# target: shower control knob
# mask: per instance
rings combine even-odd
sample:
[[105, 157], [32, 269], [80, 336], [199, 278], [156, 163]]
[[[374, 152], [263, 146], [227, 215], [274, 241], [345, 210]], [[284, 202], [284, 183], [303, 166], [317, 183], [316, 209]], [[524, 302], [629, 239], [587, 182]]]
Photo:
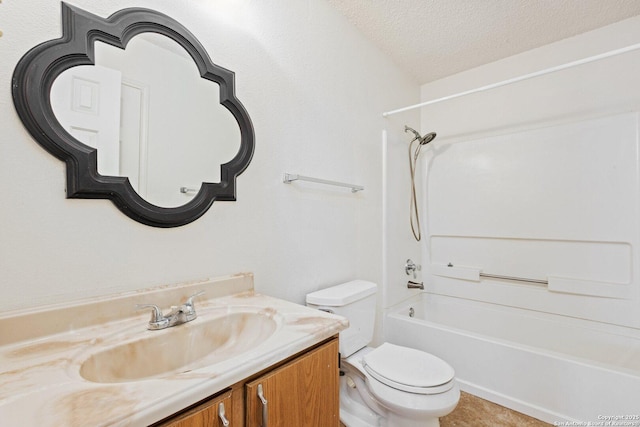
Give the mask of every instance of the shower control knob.
[[407, 259], [406, 263], [405, 264], [405, 271], [406, 275], [411, 275], [412, 273], [414, 280], [417, 276], [416, 271], [420, 271], [421, 270], [421, 266], [414, 263], [411, 259]]

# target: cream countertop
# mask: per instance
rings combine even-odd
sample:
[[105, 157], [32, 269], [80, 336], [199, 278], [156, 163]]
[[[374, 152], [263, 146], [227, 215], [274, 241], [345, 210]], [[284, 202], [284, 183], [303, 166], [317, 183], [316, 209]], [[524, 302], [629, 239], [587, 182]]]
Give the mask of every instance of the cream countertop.
[[[180, 286], [162, 288], [37, 310], [10, 313], [0, 316], [0, 426], [142, 426], [152, 424], [260, 371], [336, 334], [348, 326], [346, 319], [286, 301], [253, 293], [253, 275], [243, 274], [235, 276]], [[99, 383], [86, 380], [80, 374], [80, 365], [92, 355], [127, 341], [135, 341], [156, 334], [173, 334], [185, 332], [217, 316], [233, 312], [258, 313], [271, 319], [277, 325], [272, 335], [254, 348], [241, 349], [243, 343], [225, 343], [225, 352], [240, 352], [227, 360], [206, 357], [180, 369], [146, 379], [124, 382]], [[189, 323], [158, 331], [147, 331], [146, 326], [150, 316], [147, 311], [139, 313], [133, 310], [134, 304], [152, 302], [166, 309], [181, 302], [200, 289], [207, 293], [195, 301], [198, 318]], [[150, 365], [155, 360], [148, 358]]]

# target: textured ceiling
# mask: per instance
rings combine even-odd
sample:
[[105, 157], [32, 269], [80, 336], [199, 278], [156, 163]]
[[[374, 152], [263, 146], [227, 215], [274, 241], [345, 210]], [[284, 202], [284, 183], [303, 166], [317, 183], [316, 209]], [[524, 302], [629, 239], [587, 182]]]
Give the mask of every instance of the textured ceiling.
[[330, 4], [338, 10], [399, 66], [415, 77], [416, 81], [422, 84], [597, 28], [640, 14], [640, 0], [327, 0]]

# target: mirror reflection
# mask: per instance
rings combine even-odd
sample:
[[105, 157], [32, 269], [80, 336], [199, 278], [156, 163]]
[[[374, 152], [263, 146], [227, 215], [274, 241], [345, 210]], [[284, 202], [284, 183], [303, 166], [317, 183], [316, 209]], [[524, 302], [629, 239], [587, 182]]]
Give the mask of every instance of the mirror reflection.
[[148, 202], [161, 207], [176, 207], [186, 204], [199, 189], [202, 182], [220, 183], [220, 166], [233, 158], [239, 152], [241, 137], [239, 126], [232, 114], [219, 103], [219, 86], [215, 83], [201, 78], [195, 63], [182, 46], [165, 36], [153, 33], [143, 33], [132, 38], [125, 50], [95, 41], [95, 66], [76, 66], [65, 71], [56, 78], [51, 89], [51, 104], [56, 117], [67, 132], [82, 143], [97, 149], [99, 175], [127, 176], [135, 191]]

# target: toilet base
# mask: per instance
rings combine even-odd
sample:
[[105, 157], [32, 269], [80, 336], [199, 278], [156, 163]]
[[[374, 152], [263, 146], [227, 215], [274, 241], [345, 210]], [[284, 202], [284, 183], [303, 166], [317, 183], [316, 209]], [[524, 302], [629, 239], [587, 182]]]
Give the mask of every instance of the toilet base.
[[347, 377], [343, 376], [340, 380], [340, 421], [347, 427], [416, 427], [417, 424], [421, 427], [440, 427], [439, 419], [435, 418], [417, 421], [412, 419], [406, 419], [388, 411], [383, 417], [371, 410], [364, 402], [360, 396], [356, 387], [352, 387], [347, 384]]
[[440, 427], [439, 417], [424, 418], [416, 419], [400, 415], [385, 408], [375, 401], [370, 394], [367, 386], [361, 372], [357, 369], [347, 363], [342, 363], [342, 369], [346, 374], [340, 378], [340, 420], [347, 427], [415, 427], [418, 425], [421, 427]]
[[340, 377], [340, 421], [347, 427], [373, 427], [386, 426], [387, 424], [385, 419], [370, 409], [363, 401], [354, 383], [349, 383], [347, 375]]

